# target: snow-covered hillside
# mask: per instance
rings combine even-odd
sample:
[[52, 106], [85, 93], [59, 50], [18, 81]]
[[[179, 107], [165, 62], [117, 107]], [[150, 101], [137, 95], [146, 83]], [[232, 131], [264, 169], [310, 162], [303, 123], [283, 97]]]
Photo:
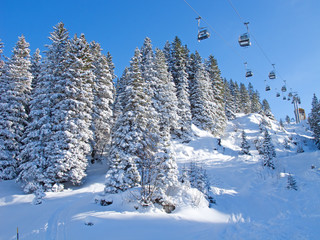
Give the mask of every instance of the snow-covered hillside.
[[[219, 140], [208, 133], [193, 126], [195, 136], [188, 144], [175, 142], [173, 146], [180, 169], [193, 161], [205, 168], [210, 178], [216, 204], [211, 208], [202, 205], [196, 208], [188, 207], [179, 207], [170, 215], [156, 208], [137, 210], [131, 206], [114, 203], [106, 207], [95, 203], [95, 198], [103, 192], [106, 169], [103, 165], [96, 164], [90, 167], [86, 183], [80, 187], [72, 187], [60, 193], [47, 193], [43, 203], [39, 205], [32, 205], [33, 195], [25, 195], [14, 181], [0, 181], [0, 240], [16, 239], [16, 228], [19, 227], [20, 239], [140, 239], [271, 239], [320, 239], [320, 153], [312, 143], [311, 134], [307, 129], [306, 123], [285, 125], [285, 129], [281, 129], [276, 121], [267, 121], [267, 128], [271, 136], [277, 154], [275, 170], [263, 168], [261, 157], [255, 147], [263, 137], [259, 126], [263, 118], [257, 114], [238, 115], [237, 119], [229, 122], [224, 136]], [[251, 146], [250, 151], [251, 155], [239, 155], [242, 129], [244, 130]], [[287, 188], [289, 175], [296, 181], [297, 190]], [[303, 149], [304, 153], [297, 153], [297, 148]]]

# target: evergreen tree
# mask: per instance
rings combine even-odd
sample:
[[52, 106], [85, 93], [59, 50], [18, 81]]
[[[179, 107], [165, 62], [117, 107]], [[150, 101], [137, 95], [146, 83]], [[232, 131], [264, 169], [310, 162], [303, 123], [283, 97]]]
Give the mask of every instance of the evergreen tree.
[[290, 189], [288, 190], [292, 189], [297, 191], [298, 189], [296, 181], [292, 175], [293, 174], [289, 174], [287, 180], [287, 189]]
[[279, 124], [281, 129], [284, 129], [284, 125], [282, 119], [280, 119]]
[[276, 154], [274, 146], [272, 143], [271, 137], [267, 129], [265, 129], [264, 133], [264, 137], [263, 142], [261, 147], [261, 151], [263, 155], [263, 165], [272, 169], [275, 169], [274, 161], [273, 160], [276, 156]]
[[2, 41], [1, 40], [0, 38], [0, 77], [2, 74], [2, 69], [4, 65], [4, 61], [2, 60], [2, 56], [4, 45]]
[[140, 63], [141, 65], [141, 54], [139, 49], [136, 49], [130, 64], [130, 68], [128, 73], [129, 83], [125, 90], [125, 97], [124, 101], [125, 105], [122, 114], [117, 119], [112, 134], [112, 141], [109, 156], [110, 168], [107, 173], [106, 178], [106, 182], [105, 193], [115, 193], [120, 191], [124, 191], [135, 186], [140, 185], [142, 179], [137, 166], [143, 162], [147, 156], [146, 147], [149, 145], [145, 142], [147, 138], [146, 133], [148, 125], [148, 113], [151, 103], [151, 96], [146, 93], [147, 85], [142, 77]]
[[46, 170], [49, 178], [62, 189], [62, 183], [70, 181], [73, 185], [79, 185], [87, 174], [85, 173], [92, 151], [90, 144], [93, 138], [91, 128], [92, 119], [93, 85], [94, 76], [92, 72], [92, 57], [90, 51], [89, 45], [82, 33], [80, 37], [75, 36], [70, 42], [66, 60], [66, 69], [63, 77], [56, 80], [51, 98], [52, 100], [52, 108], [51, 110], [53, 123], [54, 125], [51, 132], [50, 141], [47, 142], [47, 150], [48, 148], [47, 160], [51, 165]]
[[240, 101], [241, 100], [240, 95], [240, 90], [238, 85], [237, 82], [232, 82], [234, 81], [230, 80], [230, 87], [231, 93], [233, 97], [233, 103], [234, 113], [239, 113], [241, 112], [241, 108]]
[[273, 120], [274, 120], [274, 117], [271, 111], [270, 105], [269, 104], [267, 100], [265, 98], [262, 102], [262, 110], [264, 115]]
[[170, 139], [170, 134], [172, 130], [177, 128], [179, 116], [177, 114], [177, 102], [176, 91], [170, 72], [169, 74], [164, 53], [160, 50], [156, 48], [155, 63], [155, 69], [157, 82], [153, 86], [153, 105], [157, 114], [159, 129], [161, 138], [167, 141]]
[[226, 127], [227, 119], [225, 109], [226, 107], [224, 99], [225, 90], [225, 86], [223, 80], [220, 75], [221, 75], [216, 59], [211, 55], [210, 54], [209, 58], [206, 63], [206, 67], [209, 74], [209, 77], [212, 82], [212, 95], [213, 99], [212, 104], [213, 105], [211, 110], [213, 115], [213, 120], [215, 124], [215, 127], [214, 134], [219, 135], [221, 135], [224, 131]]
[[212, 195], [211, 188], [211, 184], [208, 176], [206, 171], [203, 167], [199, 166], [194, 162], [190, 162], [189, 168], [184, 168], [182, 177], [180, 179], [181, 183], [188, 187], [190, 186], [197, 189], [204, 194], [204, 195], [209, 202], [211, 204], [215, 203], [215, 201]]
[[251, 82], [249, 82], [248, 85], [247, 90], [250, 97], [250, 100], [252, 100], [252, 97], [255, 91], [254, 90], [253, 86]]
[[240, 83], [240, 107], [242, 112], [246, 114], [250, 113], [251, 111], [251, 102], [249, 94], [244, 84], [242, 83]]
[[[143, 45], [140, 51], [141, 51], [141, 69], [142, 77], [149, 86], [149, 88], [151, 91], [153, 90], [155, 86], [157, 81], [156, 76], [156, 72], [154, 64], [154, 53], [152, 48], [151, 39], [147, 37], [146, 37], [144, 41]], [[152, 97], [153, 97], [153, 92], [151, 92], [147, 93]]]
[[128, 80], [128, 73], [129, 71], [127, 67], [126, 67], [120, 79], [119, 78], [116, 84], [116, 91], [114, 103], [113, 108], [113, 113], [114, 119], [116, 119], [121, 115], [125, 105], [124, 98], [125, 100], [125, 91]]
[[260, 99], [258, 91], [256, 91], [252, 93], [251, 104], [251, 112], [254, 113], [261, 113], [262, 107], [261, 102], [260, 104]]
[[172, 60], [171, 49], [171, 45], [169, 41], [166, 41], [163, 51], [165, 56], [168, 68], [168, 72], [172, 73]]
[[250, 146], [248, 142], [247, 137], [244, 130], [243, 130], [241, 134], [241, 140], [242, 138], [241, 145], [241, 149], [240, 154], [251, 155], [249, 150], [250, 148]]
[[313, 131], [316, 128], [320, 118], [319, 114], [320, 106], [318, 99], [314, 93], [312, 100], [311, 108], [311, 112], [309, 113], [308, 120], [310, 127]]
[[181, 41], [177, 36], [171, 46], [171, 60], [169, 60], [169, 69], [171, 69], [171, 73], [175, 84], [178, 102], [178, 113], [179, 119], [178, 124], [178, 128], [175, 133], [181, 138], [187, 140], [191, 131], [191, 122], [192, 118], [189, 98], [188, 81], [188, 76], [186, 66], [186, 49], [182, 46]]
[[229, 85], [229, 83], [225, 78], [224, 83], [224, 94], [225, 110], [225, 114], [228, 120], [230, 120], [235, 119], [235, 115], [234, 102], [233, 95], [232, 97], [231, 91]]
[[200, 55], [197, 52], [193, 58], [195, 62], [192, 64], [195, 66], [196, 72], [193, 77], [192, 84], [190, 84], [190, 98], [192, 118], [193, 123], [197, 126], [214, 134], [217, 134], [215, 124], [213, 117], [213, 110], [214, 110], [212, 94], [212, 85], [208, 73], [205, 69], [204, 65], [201, 61]]
[[48, 161], [49, 151], [48, 144], [56, 142], [58, 147], [58, 141], [52, 138], [53, 126], [54, 128], [53, 116], [54, 112], [53, 107], [54, 105], [52, 96], [55, 96], [54, 89], [57, 83], [62, 81], [65, 77], [68, 46], [68, 33], [63, 23], [59, 23], [54, 28], [54, 30], [49, 38], [53, 42], [47, 46], [46, 56], [43, 63], [43, 67], [32, 95], [32, 100], [30, 103], [30, 117], [31, 121], [29, 124], [23, 139], [24, 146], [20, 154], [20, 156], [22, 163], [20, 166], [20, 173], [17, 180], [20, 181], [25, 192], [40, 192], [51, 188], [56, 183], [46, 175], [48, 175], [47, 170], [53, 165]]
[[115, 65], [114, 65], [112, 56], [111, 56], [110, 52], [107, 52], [106, 59], [108, 67], [108, 69], [112, 77], [112, 81], [116, 81], [114, 80], [118, 77], [115, 75], [114, 68], [115, 70]]
[[0, 179], [13, 179], [17, 173], [17, 167], [20, 163], [18, 156], [22, 144], [21, 140], [28, 122], [29, 104], [31, 89], [31, 84], [32, 78], [29, 43], [27, 43], [24, 36], [22, 34], [13, 50], [13, 54], [11, 58], [4, 66], [3, 73], [0, 77], [0, 139]]
[[31, 72], [33, 76], [32, 82], [31, 87], [32, 85], [32, 90], [34, 90], [36, 88], [40, 74], [41, 70], [41, 62], [42, 56], [40, 54], [40, 50], [37, 48], [34, 54], [31, 59]]
[[313, 131], [313, 135], [315, 140], [315, 142], [318, 146], [319, 149], [320, 147], [320, 104], [315, 94], [314, 95], [312, 101], [311, 113], [309, 114], [308, 121], [310, 125], [311, 130]]
[[25, 146], [21, 154], [24, 163], [19, 167], [21, 171], [18, 179], [22, 184], [26, 192], [38, 192], [42, 190], [58, 191], [63, 189], [63, 183], [70, 181], [73, 184], [80, 184], [86, 175], [85, 171], [88, 163], [89, 156], [91, 152], [89, 141], [92, 140], [91, 122], [93, 94], [92, 93], [93, 80], [92, 65], [92, 58], [89, 49], [89, 45], [82, 34], [80, 38], [76, 36], [69, 43], [68, 38], [68, 32], [64, 27], [63, 23], [59, 23], [51, 34], [50, 39], [53, 43], [48, 46], [44, 66], [31, 102], [31, 121], [24, 139]]
[[289, 124], [290, 124], [290, 117], [287, 115], [285, 119], [286, 123]]
[[[111, 129], [113, 125], [113, 96], [114, 88], [113, 84], [111, 71], [109, 70], [109, 66], [113, 62], [109, 63], [106, 58], [101, 52], [101, 48], [98, 43], [92, 42], [90, 45], [90, 49], [92, 57], [92, 64], [94, 77], [93, 92], [94, 97], [93, 102], [92, 129], [94, 134], [94, 138], [92, 144], [93, 151], [92, 152], [92, 161], [101, 161], [105, 153], [106, 153], [111, 140]], [[111, 56], [109, 53], [109, 59]]]

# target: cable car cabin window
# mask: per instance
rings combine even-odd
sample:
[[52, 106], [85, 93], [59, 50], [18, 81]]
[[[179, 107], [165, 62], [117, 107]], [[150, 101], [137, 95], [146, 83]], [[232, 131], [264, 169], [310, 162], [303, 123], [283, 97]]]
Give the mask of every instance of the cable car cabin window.
[[275, 79], [276, 77], [274, 70], [273, 72], [272, 70], [269, 74], [269, 79]]
[[282, 92], [286, 92], [287, 90], [285, 86], [284, 85], [281, 89]]
[[242, 35], [241, 34], [238, 41], [240, 46], [242, 47], [246, 47], [251, 45], [250, 39], [248, 33], [246, 33]]
[[200, 41], [206, 39], [210, 37], [210, 32], [209, 34], [208, 30], [204, 29], [204, 30], [199, 31], [198, 36], [198, 41]]

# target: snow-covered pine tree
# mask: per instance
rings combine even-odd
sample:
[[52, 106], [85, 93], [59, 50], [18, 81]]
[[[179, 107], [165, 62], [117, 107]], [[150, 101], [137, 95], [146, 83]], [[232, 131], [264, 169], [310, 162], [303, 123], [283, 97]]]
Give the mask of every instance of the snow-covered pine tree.
[[251, 101], [253, 93], [255, 92], [253, 86], [251, 82], [249, 82], [248, 85], [247, 90]]
[[276, 154], [274, 146], [272, 142], [271, 137], [267, 129], [265, 129], [264, 133], [264, 137], [263, 142], [261, 147], [261, 151], [263, 155], [263, 165], [272, 169], [275, 169], [275, 165], [273, 160], [276, 156]]
[[187, 63], [186, 58], [186, 49], [182, 46], [181, 41], [177, 36], [171, 46], [171, 60], [169, 60], [170, 66], [169, 64], [169, 69], [171, 69], [171, 73], [175, 84], [178, 102], [178, 117], [179, 115], [178, 128], [175, 132], [177, 136], [183, 140], [188, 140], [191, 130], [191, 126], [192, 118], [189, 98], [188, 81], [188, 76], [186, 66]]
[[250, 144], [248, 142], [246, 134], [244, 130], [243, 130], [241, 134], [241, 151], [238, 153], [245, 155], [251, 155], [250, 152]]
[[279, 123], [280, 129], [283, 130], [284, 128], [283, 120], [281, 119], [280, 118]]
[[292, 175], [293, 174], [288, 174], [287, 181], [287, 189], [290, 189], [288, 190], [292, 189], [297, 191], [298, 189], [296, 181]]
[[213, 94], [211, 81], [210, 81], [208, 72], [205, 69], [205, 67], [201, 60], [200, 55], [196, 52], [191, 58], [194, 62], [193, 61], [194, 68], [196, 72], [192, 79], [190, 83], [190, 99], [192, 118], [193, 123], [200, 128], [209, 131], [214, 134], [217, 134], [215, 126], [215, 122], [213, 118], [214, 105], [213, 104]]
[[47, 160], [50, 164], [46, 170], [47, 177], [54, 183], [52, 186], [46, 186], [47, 189], [55, 191], [57, 185], [58, 189], [63, 189], [63, 182], [70, 182], [75, 185], [79, 185], [87, 174], [85, 173], [92, 150], [90, 144], [92, 137], [92, 131], [90, 130], [92, 118], [92, 109], [93, 95], [92, 91], [94, 76], [92, 72], [92, 57], [90, 53], [89, 45], [82, 33], [80, 37], [75, 36], [69, 43], [69, 50], [67, 53], [65, 61], [66, 67], [64, 74], [55, 80], [51, 96], [51, 114], [53, 127], [50, 135], [50, 139], [46, 142]]
[[140, 66], [141, 64], [141, 51], [137, 48], [133, 57], [130, 63], [130, 68], [128, 74], [128, 84], [124, 91], [125, 95], [123, 112], [117, 119], [112, 132], [112, 139], [109, 157], [109, 163], [110, 167], [107, 173], [105, 191], [107, 193], [115, 193], [124, 191], [140, 184], [142, 179], [137, 166], [144, 161], [142, 154], [146, 155], [144, 147], [147, 146], [146, 139], [146, 132], [150, 119], [148, 119], [148, 113], [151, 103], [151, 96], [146, 93], [147, 85], [143, 79]]
[[[152, 48], [151, 39], [147, 37], [146, 37], [144, 41], [143, 45], [140, 50], [141, 52], [141, 69], [142, 77], [149, 86], [148, 90], [149, 89], [152, 91], [157, 83], [155, 66], [154, 65], [154, 53]], [[149, 94], [153, 99], [153, 92], [150, 92]]]
[[112, 56], [110, 52], [107, 52], [106, 59], [109, 71], [112, 77], [112, 81], [114, 82], [117, 77], [115, 74], [114, 69], [115, 69], [115, 65], [114, 65]]
[[22, 151], [21, 156], [24, 162], [20, 168], [21, 170], [18, 180], [21, 182], [26, 192], [36, 192], [40, 188], [44, 190], [57, 191], [63, 189], [63, 183], [70, 181], [73, 184], [80, 184], [86, 175], [85, 171], [88, 163], [88, 159], [91, 153], [91, 148], [89, 142], [92, 138], [92, 133], [90, 130], [91, 122], [93, 94], [92, 95], [93, 76], [91, 62], [92, 61], [89, 49], [89, 45], [82, 34], [80, 38], [76, 37], [69, 42], [68, 39], [68, 32], [64, 27], [63, 23], [59, 23], [51, 34], [50, 40], [53, 42], [48, 47], [42, 74], [39, 79], [38, 89], [35, 91], [31, 111], [32, 121], [29, 127], [24, 141], [26, 145]]
[[170, 133], [172, 129], [176, 128], [178, 116], [177, 115], [177, 101], [174, 84], [172, 81], [171, 76], [167, 69], [166, 59], [164, 54], [160, 49], [156, 49], [155, 59], [154, 57], [155, 76], [156, 84], [152, 84], [153, 90], [152, 89], [153, 95], [152, 105], [156, 112], [157, 123], [156, 130], [159, 132], [155, 133], [159, 136], [158, 149], [155, 158], [155, 165], [156, 169], [154, 185], [156, 187], [153, 199], [165, 206], [168, 202], [167, 197], [166, 197], [168, 189], [176, 187], [178, 184], [178, 174], [177, 165], [175, 161], [174, 155], [171, 150]]
[[179, 180], [188, 187], [190, 186], [197, 189], [204, 194], [206, 198], [209, 202], [211, 204], [215, 203], [215, 201], [212, 195], [211, 188], [210, 190], [211, 186], [210, 180], [205, 169], [203, 167], [199, 166], [193, 161], [192, 161], [187, 169], [185, 166], [183, 173], [183, 177]]
[[20, 155], [22, 163], [19, 168], [20, 172], [17, 180], [21, 183], [25, 192], [39, 192], [51, 189], [55, 182], [52, 178], [48, 176], [48, 169], [54, 167], [48, 159], [50, 152], [48, 146], [56, 143], [56, 147], [59, 148], [57, 139], [53, 139], [52, 135], [54, 124], [53, 114], [54, 114], [52, 96], [59, 96], [53, 91], [58, 82], [64, 81], [65, 77], [67, 56], [68, 52], [68, 32], [63, 23], [58, 23], [55, 27], [49, 38], [53, 42], [45, 47], [49, 48], [46, 53], [38, 80], [32, 95], [32, 100], [30, 103], [30, 117], [31, 121], [26, 130], [23, 140], [24, 145]]
[[113, 109], [114, 123], [118, 117], [119, 116], [121, 115], [125, 105], [124, 98], [125, 100], [125, 92], [126, 86], [128, 82], [128, 73], [129, 71], [127, 67], [126, 67], [122, 75], [118, 80], [116, 84], [115, 98], [114, 100]]
[[290, 124], [291, 121], [289, 116], [287, 114], [285, 120], [287, 124]]
[[31, 87], [32, 85], [32, 90], [34, 90], [36, 88], [38, 81], [41, 70], [41, 62], [42, 56], [40, 54], [40, 50], [37, 48], [31, 59], [31, 72], [33, 76], [32, 82]]
[[237, 82], [232, 82], [234, 81], [230, 80], [230, 87], [231, 93], [233, 97], [233, 101], [234, 113], [239, 113], [241, 112], [241, 108], [240, 101], [241, 100], [240, 96], [240, 92], [239, 85], [238, 86]]
[[171, 73], [172, 71], [172, 62], [171, 49], [171, 45], [169, 41], [166, 41], [165, 45], [163, 49], [164, 54], [166, 59], [166, 61], [168, 68], [168, 72]]
[[221, 77], [221, 73], [219, 68], [218, 67], [217, 61], [211, 54], [206, 62], [206, 69], [209, 73], [209, 77], [212, 83], [212, 109], [211, 109], [213, 116], [213, 120], [215, 124], [214, 135], [222, 135], [226, 127], [227, 121], [227, 119], [225, 109], [226, 108], [224, 98], [225, 86], [222, 78]]
[[320, 109], [320, 104], [315, 94], [313, 96], [311, 108], [311, 111], [308, 117], [308, 121], [311, 129], [313, 131], [313, 135], [315, 140], [315, 142], [318, 146], [320, 148]]
[[4, 66], [3, 73], [0, 77], [0, 127], [0, 179], [6, 180], [15, 178], [17, 173], [17, 168], [20, 163], [18, 157], [21, 147], [21, 141], [26, 127], [28, 123], [29, 105], [31, 90], [31, 83], [32, 79], [29, 43], [27, 43], [24, 36], [22, 35], [14, 47], [12, 56]]
[[92, 128], [94, 136], [92, 144], [92, 162], [101, 161], [104, 157], [108, 149], [111, 139], [111, 129], [113, 125], [113, 99], [114, 87], [112, 79], [112, 75], [109, 69], [109, 64], [106, 57], [101, 53], [101, 48], [99, 44], [93, 41], [90, 45], [90, 50], [92, 57], [92, 64], [94, 77], [93, 92], [94, 97], [93, 102]]
[[265, 98], [262, 102], [262, 106], [263, 114], [269, 118], [269, 119], [273, 120], [275, 119], [273, 114], [272, 114], [270, 106], [267, 100]]
[[317, 118], [319, 118], [318, 114], [319, 106], [319, 102], [317, 97], [316, 94], [313, 94], [313, 96], [311, 106], [311, 112], [309, 113], [308, 120], [311, 130], [312, 129], [317, 125]]
[[4, 45], [1, 39], [0, 40], [0, 77], [2, 74], [2, 69], [4, 65], [4, 60], [3, 62], [2, 56]]
[[229, 88], [229, 83], [225, 78], [224, 80], [224, 94], [225, 110], [225, 114], [228, 120], [236, 119], [235, 118], [235, 113], [233, 97], [231, 93], [230, 86]]
[[262, 106], [260, 102], [260, 98], [259, 93], [260, 92], [257, 91], [253, 92], [251, 100], [251, 112], [254, 113], [261, 113], [262, 107]]
[[177, 103], [176, 90], [170, 74], [167, 69], [166, 59], [163, 52], [156, 48], [155, 60], [156, 84], [153, 85], [153, 105], [157, 113], [160, 135], [162, 139], [168, 141], [170, 138], [170, 134], [172, 130], [177, 128], [178, 121], [179, 117], [177, 114]]
[[246, 87], [243, 83], [240, 83], [240, 107], [242, 112], [246, 114], [251, 113], [251, 102], [250, 97], [248, 91]]

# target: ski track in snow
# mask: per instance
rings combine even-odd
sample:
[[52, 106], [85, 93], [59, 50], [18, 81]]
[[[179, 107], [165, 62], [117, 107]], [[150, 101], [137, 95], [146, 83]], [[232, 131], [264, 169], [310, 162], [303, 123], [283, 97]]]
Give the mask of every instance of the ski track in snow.
[[[205, 208], [186, 208], [178, 209], [171, 214], [166, 214], [158, 210], [138, 211], [132, 210], [127, 206], [113, 206], [103, 207], [94, 203], [94, 197], [102, 193], [106, 169], [98, 165], [89, 169], [86, 183], [80, 187], [74, 187], [59, 193], [48, 193], [41, 205], [32, 205], [33, 195], [24, 195], [14, 181], [8, 181], [0, 182], [0, 240], [9, 239], [15, 239], [15, 228], [19, 226], [20, 240], [49, 239], [96, 239], [100, 238], [113, 239], [164, 239], [168, 240], [185, 239], [290, 239], [319, 239], [320, 231], [320, 151], [317, 151], [312, 141], [311, 133], [307, 129], [306, 123], [285, 125], [286, 130], [281, 130], [276, 122], [271, 121], [268, 129], [270, 133], [277, 152], [277, 169], [273, 171], [262, 168], [261, 157], [255, 149], [253, 141], [261, 135], [259, 127], [261, 116], [256, 114], [249, 115], [238, 115], [238, 118], [228, 123], [225, 135], [221, 137], [221, 146], [217, 145], [219, 140], [208, 133], [193, 126], [194, 137], [188, 144], [182, 144], [175, 141], [173, 149], [176, 153], [176, 159], [180, 168], [194, 161], [206, 168], [212, 184], [211, 188], [217, 202], [213, 209]], [[242, 130], [245, 130], [250, 143], [252, 156], [238, 155]], [[287, 185], [287, 178], [290, 173], [297, 180], [298, 191], [286, 189]], [[297, 142], [302, 142], [305, 153], [296, 154]], [[290, 150], [285, 149], [283, 145], [285, 139], [291, 138]], [[92, 226], [85, 225], [92, 222]]]

